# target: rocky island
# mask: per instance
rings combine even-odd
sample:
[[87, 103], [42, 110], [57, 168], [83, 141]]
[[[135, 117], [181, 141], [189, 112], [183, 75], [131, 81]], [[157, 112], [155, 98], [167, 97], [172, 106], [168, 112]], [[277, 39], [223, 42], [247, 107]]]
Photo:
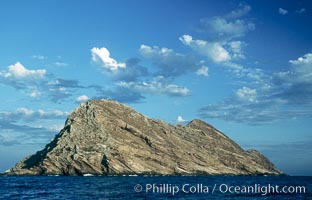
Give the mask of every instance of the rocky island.
[[212, 126], [200, 120], [196, 119], [184, 126], [167, 124], [163, 121], [149, 118], [137, 112], [133, 109], [116, 101], [108, 100], [90, 100], [74, 110], [66, 120], [64, 127], [44, 149], [18, 162], [15, 167], [6, 172], [7, 175], [82, 175], [86, 174], [101, 175], [122, 175], [127, 174], [146, 175], [280, 175], [281, 173], [270, 161], [256, 150], [244, 150], [236, 143]]

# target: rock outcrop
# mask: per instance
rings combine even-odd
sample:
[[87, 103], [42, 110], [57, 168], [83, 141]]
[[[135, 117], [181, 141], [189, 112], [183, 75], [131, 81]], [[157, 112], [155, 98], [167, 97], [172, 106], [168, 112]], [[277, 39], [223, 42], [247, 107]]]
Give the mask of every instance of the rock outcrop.
[[107, 100], [92, 100], [83, 104], [68, 116], [64, 127], [44, 149], [22, 160], [6, 174], [11, 175], [81, 175], [85, 174], [106, 175], [139, 174], [183, 175], [275, 175], [282, 174], [271, 162], [256, 150], [245, 151], [237, 144], [225, 135], [210, 125], [200, 120], [194, 120], [184, 126], [179, 125], [175, 126], [166, 123], [160, 120], [151, 119], [137, 112], [131, 108], [115, 101]]

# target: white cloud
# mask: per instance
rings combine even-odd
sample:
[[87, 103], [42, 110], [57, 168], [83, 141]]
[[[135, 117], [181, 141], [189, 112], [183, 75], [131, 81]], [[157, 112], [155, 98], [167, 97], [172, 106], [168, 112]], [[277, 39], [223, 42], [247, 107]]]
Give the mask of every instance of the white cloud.
[[301, 8], [301, 9], [295, 11], [296, 13], [301, 14], [306, 12], [306, 9], [305, 8]]
[[236, 39], [242, 37], [247, 33], [251, 31], [255, 30], [255, 24], [251, 21], [241, 17], [243, 17], [249, 13], [251, 9], [249, 5], [240, 4], [238, 9], [231, 12], [227, 14], [222, 16], [218, 16], [211, 18], [205, 18], [200, 20], [200, 30], [207, 33], [206, 40], [199, 39], [195, 39], [190, 35], [182, 35], [179, 39], [183, 44], [192, 48], [196, 52], [207, 57], [210, 60], [227, 68], [230, 72], [234, 73], [237, 77], [250, 77], [254, 75], [258, 75], [257, 70], [248, 69], [241, 65], [235, 62], [236, 61], [241, 59], [245, 59], [245, 55], [243, 51], [243, 47], [247, 44], [242, 40]]
[[19, 62], [16, 63], [16, 64], [8, 66], [7, 68], [8, 70], [4, 72], [0, 72], [0, 76], [2, 76], [6, 79], [41, 79], [45, 77], [46, 72], [47, 71], [43, 69], [35, 70], [30, 70], [26, 68]]
[[232, 41], [228, 43], [228, 44], [230, 48], [231, 53], [232, 51], [232, 58], [243, 59], [245, 58], [245, 56], [242, 52], [242, 47], [244, 43], [241, 41]]
[[28, 69], [18, 62], [16, 64], [8, 66], [6, 70], [0, 72], [0, 83], [10, 86], [14, 88], [26, 96], [34, 98], [45, 97], [55, 102], [58, 102], [72, 96], [73, 92], [78, 88], [83, 88], [83, 86], [79, 85], [79, 81], [75, 80], [63, 79], [57, 78], [52, 74], [46, 75], [47, 71], [44, 69], [40, 69], [36, 70]]
[[188, 120], [184, 120], [182, 116], [177, 116], [176, 121], [178, 123], [182, 123], [187, 121]]
[[68, 116], [69, 113], [68, 112], [64, 112], [56, 109], [55, 110], [51, 110], [45, 111], [41, 109], [39, 109], [36, 111], [31, 109], [25, 108], [19, 108], [15, 110], [17, 111], [11, 112], [4, 112], [0, 113], [0, 116], [4, 119], [11, 121], [17, 121], [15, 120], [26, 121], [34, 121], [42, 119], [58, 119], [58, 118], [62, 119], [67, 116]]
[[178, 56], [183, 54], [178, 54], [176, 53], [171, 49], [165, 47], [161, 48], [160, 48], [157, 46], [151, 47], [147, 45], [143, 44], [142, 44], [139, 49], [139, 52], [144, 56], [148, 58], [154, 58], [159, 57], [157, 58], [165, 57], [169, 57], [174, 55]]
[[47, 57], [42, 55], [33, 55], [32, 58], [40, 60], [44, 60], [48, 58]]
[[247, 87], [243, 87], [243, 88], [237, 90], [236, 92], [236, 96], [241, 100], [245, 101], [256, 102], [257, 100], [257, 91], [256, 89], [252, 89]]
[[118, 70], [118, 72], [110, 74], [110, 75], [113, 80], [124, 81], [135, 81], [141, 78], [141, 77], [145, 77], [149, 76], [149, 72], [147, 67], [140, 65], [140, 60], [137, 58], [131, 58], [126, 60], [126, 66], [128, 67]]
[[288, 12], [286, 9], [280, 8], [278, 10], [279, 14], [284, 15], [286, 15]]
[[242, 43], [241, 41], [231, 41], [233, 42], [229, 42], [229, 46], [230, 46], [233, 52], [237, 53], [241, 53], [241, 49]]
[[297, 65], [303, 65], [301, 64], [307, 65], [311, 65], [312, 63], [312, 53], [308, 53], [306, 54], [302, 57], [300, 57], [296, 60], [292, 60], [288, 61], [292, 64]]
[[30, 115], [34, 113], [34, 111], [26, 108], [18, 108], [16, 111], [16, 113], [19, 113], [23, 115]]
[[311, 83], [312, 85], [312, 53], [308, 53], [301, 57], [300, 57], [296, 60], [291, 60], [289, 61], [292, 67], [290, 71], [289, 72], [285, 72], [279, 74], [282, 75], [283, 75], [284, 78], [288, 79], [288, 81], [296, 83], [296, 82], [307, 83]]
[[193, 40], [192, 36], [188, 35], [184, 35], [178, 39], [184, 44], [187, 45], [192, 45], [190, 44], [194, 41]]
[[156, 94], [160, 95], [175, 96], [186, 96], [190, 95], [190, 91], [188, 88], [179, 86], [174, 84], [170, 84], [165, 81], [163, 77], [157, 77], [154, 81], [150, 82], [120, 82], [119, 81], [118, 86], [136, 91], [136, 92], [147, 93], [156, 95]]
[[142, 44], [139, 49], [140, 54], [146, 58], [150, 59], [152, 60], [154, 65], [160, 70], [156, 72], [156, 75], [159, 75], [167, 77], [173, 77], [182, 75], [187, 73], [196, 71], [198, 67], [198, 65], [195, 60], [192, 56], [174, 52], [173, 50], [165, 47], [161, 48], [157, 46], [150, 47], [150, 46]]
[[248, 5], [240, 5], [240, 9], [235, 10], [230, 12], [230, 13], [225, 16], [227, 18], [238, 18], [242, 17], [247, 14], [251, 11], [251, 7]]
[[[142, 43], [139, 49], [139, 52], [146, 57], [153, 58], [151, 57], [162, 56], [167, 56], [174, 52], [173, 50], [165, 47], [161, 48], [157, 46], [150, 47], [150, 46], [143, 44]], [[179, 55], [178, 53], [177, 55]]]
[[27, 94], [27, 96], [35, 98], [40, 96], [41, 94], [42, 93], [36, 90], [32, 91], [31, 93]]
[[246, 22], [245, 20], [237, 19], [233, 21], [228, 21], [227, 19], [218, 17], [216, 18], [215, 18], [206, 22], [212, 30], [220, 36], [239, 37], [244, 36], [246, 32], [252, 31], [255, 30], [255, 24], [250, 22]]
[[142, 45], [140, 46], [139, 51], [144, 55], [148, 57], [152, 56], [154, 53], [154, 52], [153, 48], [144, 44], [140, 44]]
[[50, 125], [52, 126], [48, 127], [48, 131], [49, 130], [53, 131], [58, 132], [65, 127], [63, 126], [65, 125], [59, 124], [53, 124], [55, 125]]
[[55, 62], [52, 64], [59, 67], [63, 67], [68, 66], [68, 64], [63, 62]]
[[282, 109], [283, 104], [274, 101], [267, 101], [260, 103], [254, 103], [246, 104], [242, 103], [232, 102], [232, 99], [226, 99], [228, 100], [217, 104], [211, 105], [206, 106], [200, 109], [200, 115], [204, 118], [217, 119], [221, 119], [234, 122], [243, 123], [251, 125], [259, 125], [268, 124], [276, 121], [283, 120], [287, 120], [294, 119], [294, 117], [312, 117], [311, 109], [307, 110], [308, 109]]
[[229, 13], [223, 16], [218, 16], [211, 18], [204, 18], [200, 20], [200, 30], [208, 33], [209, 35], [208, 36], [218, 40], [230, 40], [233, 38], [241, 37], [245, 35], [247, 32], [255, 30], [255, 24], [247, 19], [243, 19], [242, 16], [243, 17], [250, 12], [251, 8], [250, 6], [246, 5], [240, 5], [240, 8]]
[[80, 95], [82, 96], [77, 97], [76, 101], [79, 102], [85, 102], [89, 100], [89, 97], [85, 95]]
[[196, 71], [197, 76], [198, 75], [202, 75], [208, 77], [209, 73], [208, 75], [208, 67], [202, 66], [204, 67], [202, 67]]
[[[248, 80], [249, 85], [236, 90], [233, 96], [227, 98], [223, 101], [203, 107], [200, 111], [200, 116], [207, 118], [216, 118], [248, 124], [265, 124], [280, 120], [286, 120], [295, 119], [301, 117], [312, 117], [312, 53], [308, 53], [297, 59], [289, 61], [290, 65], [289, 70], [271, 74], [262, 70], [258, 69], [243, 68], [238, 70], [244, 80]], [[253, 80], [251, 83], [249, 79]]]
[[214, 62], [216, 62], [216, 63], [229, 61], [231, 58], [231, 57], [228, 51], [218, 42], [210, 42], [202, 40], [193, 40], [192, 36], [188, 35], [184, 35], [179, 38], [179, 39], [182, 43], [190, 47], [197, 52], [208, 57], [209, 58]]
[[54, 92], [67, 93], [67, 89], [64, 87], [59, 87], [57, 88], [49, 88], [49, 91]]
[[115, 72], [120, 68], [126, 68], [126, 64], [124, 63], [120, 63], [118, 62], [114, 59], [110, 57], [110, 53], [107, 48], [101, 47], [103, 48], [99, 48], [95, 47], [91, 49], [92, 57], [92, 61], [102, 64], [103, 67], [113, 72]]
[[42, 89], [41, 91], [42, 93], [47, 94], [49, 99], [54, 102], [58, 102], [62, 101], [67, 98], [74, 95], [77, 90], [77, 89], [81, 89], [85, 87], [81, 85], [80, 84], [78, 80], [64, 79], [58, 78], [56, 79], [51, 79], [47, 82], [44, 83], [43, 87], [40, 88]]

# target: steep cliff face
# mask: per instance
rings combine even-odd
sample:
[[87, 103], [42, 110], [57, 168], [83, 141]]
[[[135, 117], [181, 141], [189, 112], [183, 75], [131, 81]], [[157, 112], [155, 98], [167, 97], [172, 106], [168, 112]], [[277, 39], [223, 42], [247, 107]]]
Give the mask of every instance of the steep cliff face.
[[281, 173], [268, 159], [255, 150], [246, 151], [225, 135], [213, 127], [200, 120], [194, 120], [185, 126], [173, 126], [159, 120], [151, 119], [137, 112], [131, 108], [115, 101], [105, 100], [92, 100], [82, 105], [70, 114], [59, 134], [42, 150], [22, 160], [6, 174], [57, 175], [72, 175], [95, 174], [99, 175], [128, 174], [197, 175], [205, 174], [214, 175], [226, 174], [233, 175], [253, 175], [266, 174], [277, 175]]

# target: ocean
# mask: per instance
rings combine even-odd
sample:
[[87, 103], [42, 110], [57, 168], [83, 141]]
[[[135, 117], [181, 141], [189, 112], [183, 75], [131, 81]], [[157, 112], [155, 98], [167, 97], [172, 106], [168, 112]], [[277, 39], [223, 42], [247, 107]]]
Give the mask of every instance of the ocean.
[[83, 176], [79, 177], [59, 176], [0, 176], [0, 199], [99, 199], [173, 199], [256, 199], [312, 199], [312, 177], [280, 176], [178, 176]]

